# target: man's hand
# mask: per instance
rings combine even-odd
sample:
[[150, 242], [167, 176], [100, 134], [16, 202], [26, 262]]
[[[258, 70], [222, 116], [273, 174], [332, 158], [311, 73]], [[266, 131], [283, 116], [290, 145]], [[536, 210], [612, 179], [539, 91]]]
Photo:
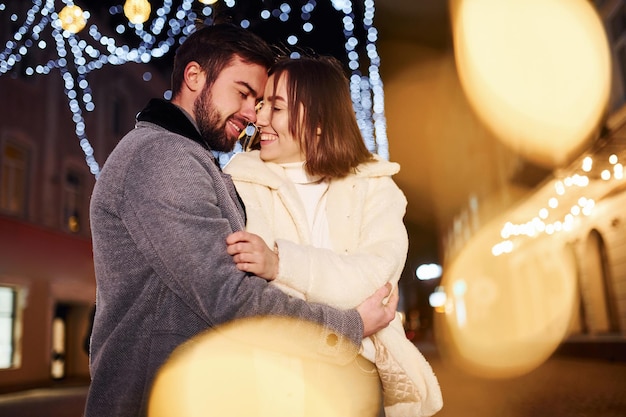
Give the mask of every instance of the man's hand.
[[367, 337], [386, 327], [394, 319], [399, 299], [398, 290], [393, 291], [392, 284], [388, 283], [379, 289], [358, 306], [357, 310], [361, 316], [364, 327], [364, 332], [363, 336]]
[[279, 261], [278, 254], [268, 247], [261, 237], [255, 234], [243, 231], [233, 233], [226, 238], [227, 247], [227, 253], [233, 256], [233, 260], [239, 270], [254, 274], [269, 281], [273, 280], [277, 277]]

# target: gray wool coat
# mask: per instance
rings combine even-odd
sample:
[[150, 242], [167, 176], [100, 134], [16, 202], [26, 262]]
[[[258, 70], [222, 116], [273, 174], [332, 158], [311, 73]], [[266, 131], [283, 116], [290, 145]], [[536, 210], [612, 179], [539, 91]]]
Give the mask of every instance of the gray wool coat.
[[139, 116], [136, 127], [123, 138], [108, 158], [95, 185], [91, 200], [90, 215], [97, 286], [95, 318], [91, 341], [90, 368], [92, 379], [86, 405], [85, 417], [144, 416], [152, 382], [159, 368], [177, 346], [204, 331], [239, 318], [262, 315], [292, 316], [321, 324], [318, 340], [311, 341], [320, 356], [331, 361], [357, 357], [363, 329], [359, 314], [354, 310], [341, 311], [290, 297], [260, 278], [247, 275], [237, 269], [226, 249], [225, 239], [228, 234], [245, 227], [244, 212], [229, 176], [222, 172], [192, 123], [179, 108], [164, 100], [153, 100]]

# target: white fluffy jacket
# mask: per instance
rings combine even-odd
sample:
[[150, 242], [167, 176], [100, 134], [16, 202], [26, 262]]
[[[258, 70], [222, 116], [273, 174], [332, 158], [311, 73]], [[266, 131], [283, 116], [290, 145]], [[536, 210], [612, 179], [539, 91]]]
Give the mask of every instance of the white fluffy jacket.
[[[272, 282], [287, 292], [313, 302], [319, 302], [343, 309], [354, 308], [386, 282], [392, 282], [396, 289], [406, 259], [408, 240], [403, 220], [406, 208], [406, 197], [390, 177], [399, 171], [399, 165], [378, 158], [375, 162], [361, 164], [354, 174], [330, 182], [327, 194], [327, 216], [333, 250], [313, 247], [304, 208], [293, 183], [284, 176], [282, 166], [261, 161], [258, 151], [236, 154], [223, 171], [231, 175], [246, 208], [247, 218], [247, 230], [262, 237], [269, 247], [277, 245], [279, 252], [278, 277]], [[439, 384], [429, 364], [415, 346], [406, 337], [398, 314], [389, 326], [372, 336], [376, 352], [376, 363], [383, 387], [385, 412], [388, 417], [431, 416], [441, 409], [443, 403]]]

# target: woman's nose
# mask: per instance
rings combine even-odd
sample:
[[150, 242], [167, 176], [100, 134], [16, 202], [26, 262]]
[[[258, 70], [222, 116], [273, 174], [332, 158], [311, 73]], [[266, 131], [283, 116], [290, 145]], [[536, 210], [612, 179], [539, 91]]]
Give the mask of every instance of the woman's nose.
[[256, 118], [257, 118], [256, 123], [258, 126], [265, 126], [269, 125], [269, 107], [270, 106], [266, 105], [265, 106], [261, 106], [257, 111]]

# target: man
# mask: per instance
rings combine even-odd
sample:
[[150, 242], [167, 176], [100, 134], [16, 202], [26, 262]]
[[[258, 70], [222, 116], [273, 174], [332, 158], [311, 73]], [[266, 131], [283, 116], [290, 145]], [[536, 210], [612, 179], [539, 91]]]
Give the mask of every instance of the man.
[[255, 316], [287, 316], [322, 324], [318, 340], [312, 341], [326, 357], [349, 350], [356, 356], [361, 339], [385, 327], [394, 317], [398, 299], [394, 292], [384, 304], [390, 288], [384, 286], [355, 310], [341, 311], [289, 297], [260, 278], [239, 271], [226, 250], [226, 236], [245, 227], [245, 213], [229, 176], [222, 173], [210, 150], [230, 151], [247, 124], [256, 120], [255, 108], [267, 79], [267, 68], [273, 59], [270, 47], [251, 33], [231, 25], [216, 25], [196, 30], [176, 52], [172, 77], [173, 101], [152, 100], [138, 116], [136, 128], [122, 139], [105, 164], [93, 192], [90, 211], [97, 287], [96, 309], [90, 355], [92, 380], [86, 406], [85, 417], [145, 415], [150, 389], [156, 373], [177, 346], [203, 331], [240, 318]]

